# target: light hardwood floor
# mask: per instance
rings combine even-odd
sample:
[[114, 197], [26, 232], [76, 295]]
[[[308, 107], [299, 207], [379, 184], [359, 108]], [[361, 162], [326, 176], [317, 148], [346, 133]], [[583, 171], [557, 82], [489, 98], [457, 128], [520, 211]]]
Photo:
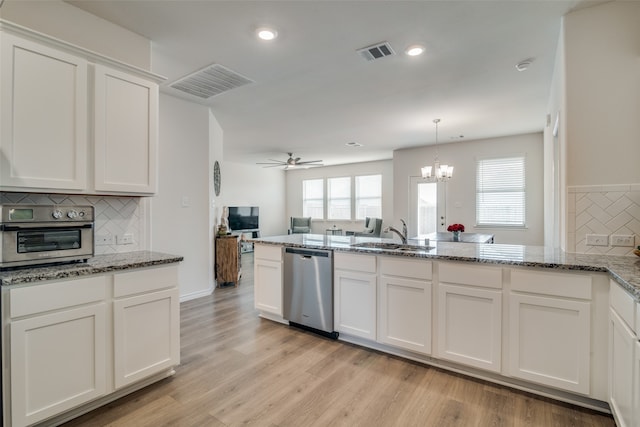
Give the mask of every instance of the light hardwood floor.
[[216, 289], [213, 295], [181, 304], [181, 363], [173, 377], [155, 384], [69, 422], [64, 426], [237, 426], [242, 425], [265, 426], [462, 426], [544, 426], [614, 427], [613, 417], [507, 388], [318, 336], [259, 318], [253, 307], [253, 275], [252, 254], [244, 254], [243, 259], [243, 276], [238, 288]]

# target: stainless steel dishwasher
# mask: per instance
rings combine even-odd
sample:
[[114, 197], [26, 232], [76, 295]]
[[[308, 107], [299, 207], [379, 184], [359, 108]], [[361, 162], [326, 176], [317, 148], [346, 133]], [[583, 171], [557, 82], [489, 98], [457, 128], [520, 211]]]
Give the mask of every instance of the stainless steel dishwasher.
[[306, 328], [332, 338], [337, 338], [338, 334], [334, 332], [333, 313], [333, 252], [325, 250], [316, 250], [286, 247], [284, 258], [284, 281], [283, 310], [284, 318], [289, 321], [291, 325]]

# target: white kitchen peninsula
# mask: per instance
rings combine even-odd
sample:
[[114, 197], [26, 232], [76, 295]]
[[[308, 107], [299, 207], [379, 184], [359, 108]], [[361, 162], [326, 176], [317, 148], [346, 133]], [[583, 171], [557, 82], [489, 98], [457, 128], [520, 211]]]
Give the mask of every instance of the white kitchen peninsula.
[[[374, 244], [396, 242], [386, 239], [305, 234], [269, 237], [253, 240], [257, 251], [279, 249], [284, 246], [334, 250], [334, 323], [339, 339], [516, 388], [607, 412], [611, 401], [609, 351], [609, 292], [613, 285], [631, 300], [627, 323], [634, 324], [640, 295], [640, 262], [637, 258], [571, 254], [539, 247], [514, 245], [431, 242], [432, 248], [414, 246], [400, 249], [384, 249]], [[615, 367], [631, 377], [635, 358], [628, 354], [628, 367]], [[282, 286], [274, 275], [268, 280], [271, 291]], [[261, 271], [255, 270], [256, 286], [262, 286]], [[352, 245], [367, 242], [374, 245], [366, 247]]]

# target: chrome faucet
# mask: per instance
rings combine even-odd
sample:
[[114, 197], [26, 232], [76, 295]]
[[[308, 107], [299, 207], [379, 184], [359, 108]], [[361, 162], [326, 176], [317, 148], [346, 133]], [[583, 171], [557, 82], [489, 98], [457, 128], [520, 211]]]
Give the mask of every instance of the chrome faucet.
[[389, 232], [393, 232], [399, 236], [403, 244], [407, 244], [407, 229], [406, 222], [402, 219], [400, 219], [401, 222], [403, 226], [402, 228], [402, 232], [398, 231], [398, 230], [391, 226], [387, 227], [383, 230], [385, 233]]

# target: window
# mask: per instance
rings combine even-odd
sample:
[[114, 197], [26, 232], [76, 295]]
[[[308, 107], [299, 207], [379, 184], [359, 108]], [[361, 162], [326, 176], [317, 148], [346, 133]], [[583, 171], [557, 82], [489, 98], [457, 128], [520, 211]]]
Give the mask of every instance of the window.
[[478, 226], [525, 226], [525, 156], [477, 160], [477, 180], [476, 221]]
[[355, 176], [355, 207], [356, 219], [364, 219], [368, 217], [382, 218], [382, 175], [368, 175], [366, 176]]
[[311, 217], [315, 219], [323, 219], [324, 203], [324, 184], [323, 179], [314, 179], [312, 180], [303, 180], [303, 193], [302, 197], [303, 201], [303, 217]]
[[328, 210], [327, 214], [328, 219], [342, 219], [351, 220], [351, 177], [341, 177], [339, 178], [331, 178], [327, 179], [327, 202]]

